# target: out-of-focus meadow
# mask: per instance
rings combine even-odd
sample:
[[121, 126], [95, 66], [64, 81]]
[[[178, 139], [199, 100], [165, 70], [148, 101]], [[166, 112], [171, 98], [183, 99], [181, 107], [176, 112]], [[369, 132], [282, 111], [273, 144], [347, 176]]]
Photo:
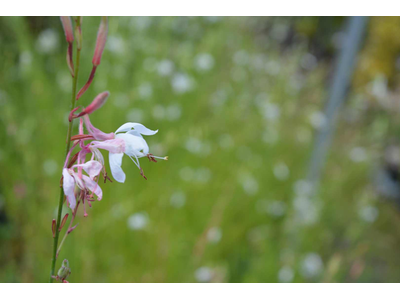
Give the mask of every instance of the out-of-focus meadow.
[[[106, 105], [91, 116], [92, 123], [106, 132], [112, 132], [125, 122], [139, 122], [160, 132], [147, 138], [151, 154], [169, 156], [169, 161], [153, 164], [142, 158], [141, 163], [148, 180], [143, 179], [135, 165], [125, 156], [122, 166], [127, 176], [125, 184], [115, 182], [102, 185], [104, 196], [100, 202], [95, 202], [86, 219], [79, 215], [78, 226], [65, 242], [57, 264], [57, 270], [62, 259], [68, 258], [72, 271], [70, 282], [400, 282], [400, 249], [399, 114], [400, 18], [375, 17], [370, 19], [349, 94], [337, 120], [337, 128], [315, 198], [310, 196], [310, 186], [306, 180], [315, 135], [325, 122], [323, 109], [328, 93], [336, 56], [342, 44], [346, 18], [138, 17], [110, 17], [108, 42], [93, 84], [78, 103], [86, 106], [100, 92], [108, 90], [111, 94]], [[48, 280], [52, 250], [51, 220], [56, 217], [72, 86], [65, 58], [67, 46], [59, 19], [55, 17], [37, 18], [1, 17], [0, 22], [0, 282], [42, 282]], [[82, 58], [78, 87], [88, 79], [100, 17], [84, 17]]]

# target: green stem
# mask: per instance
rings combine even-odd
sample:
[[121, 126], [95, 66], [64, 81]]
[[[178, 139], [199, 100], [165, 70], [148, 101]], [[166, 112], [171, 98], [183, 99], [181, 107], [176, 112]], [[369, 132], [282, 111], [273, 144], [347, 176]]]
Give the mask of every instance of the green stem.
[[[61, 220], [63, 203], [64, 201], [64, 192], [63, 187], [60, 187], [60, 194], [58, 206], [58, 212], [56, 226], [56, 231], [53, 243], [53, 254], [51, 267], [50, 278], [49, 283], [53, 282], [53, 277], [52, 277], [55, 273], [55, 268], [57, 257], [57, 250], [59, 235], [60, 234], [59, 229]], [[71, 110], [75, 108], [76, 100], [75, 101], [77, 90], [77, 85], [79, 69], [80, 57], [80, 49], [77, 49], [76, 61], [75, 66], [75, 73], [73, 78], [72, 89]], [[67, 137], [67, 142], [65, 156], [66, 157], [70, 149], [70, 142], [72, 133], [73, 123], [73, 119], [69, 124], [68, 128]], [[80, 18], [78, 17], [77, 26], [80, 26]]]
[[72, 226], [74, 220], [79, 206], [79, 200], [78, 202], [75, 209], [72, 213], [72, 214], [71, 218], [70, 223], [67, 230], [66, 231], [64, 236], [58, 247], [58, 249], [56, 253], [56, 257], [57, 259], [60, 252], [62, 246], [65, 240], [69, 234], [69, 231]]

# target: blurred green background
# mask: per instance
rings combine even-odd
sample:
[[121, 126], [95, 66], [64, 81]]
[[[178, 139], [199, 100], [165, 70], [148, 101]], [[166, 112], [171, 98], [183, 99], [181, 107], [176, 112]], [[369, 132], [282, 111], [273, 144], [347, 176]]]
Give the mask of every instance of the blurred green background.
[[[310, 186], [306, 179], [315, 134], [324, 123], [323, 106], [327, 98], [336, 56], [342, 44], [346, 18], [320, 17], [110, 17], [108, 42], [93, 84], [78, 103], [86, 106], [100, 92], [108, 90], [111, 94], [105, 106], [91, 116], [92, 123], [106, 132], [112, 132], [125, 122], [139, 122], [151, 129], [159, 129], [159, 134], [146, 138], [152, 154], [169, 156], [169, 161], [153, 164], [142, 158], [141, 163], [148, 180], [143, 179], [135, 165], [125, 156], [122, 166], [127, 176], [125, 184], [115, 182], [103, 184], [104, 200], [95, 202], [86, 219], [79, 213], [77, 229], [66, 240], [57, 263], [57, 270], [63, 258], [70, 260], [72, 282], [400, 282], [400, 246], [399, 121], [400, 17], [375, 17], [370, 19], [347, 101], [339, 114], [336, 131], [316, 197], [310, 197]], [[51, 220], [56, 216], [71, 94], [71, 80], [65, 60], [66, 44], [59, 17], [0, 17], [0, 282], [46, 282], [50, 271], [52, 245]], [[100, 17], [83, 17], [83, 46], [78, 88], [82, 86], [89, 76]]]

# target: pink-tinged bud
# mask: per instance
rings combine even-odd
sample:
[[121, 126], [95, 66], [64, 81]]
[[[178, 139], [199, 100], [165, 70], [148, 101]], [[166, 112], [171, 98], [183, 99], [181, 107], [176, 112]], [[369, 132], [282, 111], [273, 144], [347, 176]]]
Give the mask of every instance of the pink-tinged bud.
[[77, 223], [76, 225], [68, 229], [68, 233], [67, 231], [68, 234], [72, 232], [78, 225]]
[[66, 59], [68, 67], [70, 71], [72, 77], [74, 77], [74, 68], [73, 59], [73, 55], [72, 51], [73, 51], [72, 47], [72, 43], [69, 43], [67, 51]]
[[55, 238], [56, 228], [56, 221], [54, 218], [52, 221], [52, 228], [53, 238]]
[[61, 231], [66, 222], [68, 218], [69, 214], [68, 213], [66, 214], [65, 215], [62, 220], [59, 228], [59, 231]]
[[73, 29], [71, 19], [69, 16], [62, 16], [60, 17], [62, 24], [63, 28], [65, 33], [66, 39], [68, 43], [72, 43], [74, 40]]
[[79, 117], [85, 114], [90, 114], [92, 113], [103, 106], [107, 99], [110, 93], [107, 91], [105, 91], [96, 96], [95, 98], [90, 105], [85, 108], [78, 116]]
[[72, 44], [74, 40], [74, 38], [73, 29], [71, 19], [69, 16], [64, 16], [60, 17], [65, 34], [67, 42], [68, 42], [68, 46], [66, 58], [67, 64], [70, 71], [72, 77], [74, 77], [73, 52]]
[[95, 51], [92, 62], [94, 66], [98, 66], [100, 63], [102, 54], [106, 43], [108, 31], [108, 21], [107, 17], [102, 17], [102, 18], [98, 32], [96, 44]]
[[97, 66], [93, 66], [91, 73], [88, 80], [86, 84], [81, 88], [76, 97], [76, 100], [78, 100], [86, 91], [89, 87], [93, 80], [96, 70]]

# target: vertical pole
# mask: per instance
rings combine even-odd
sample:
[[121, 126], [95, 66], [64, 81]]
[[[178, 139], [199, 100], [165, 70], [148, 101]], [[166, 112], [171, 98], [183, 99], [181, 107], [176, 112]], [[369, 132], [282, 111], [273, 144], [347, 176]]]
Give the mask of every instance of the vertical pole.
[[335, 69], [334, 76], [330, 90], [329, 95], [324, 111], [326, 121], [320, 130], [316, 139], [313, 150], [309, 167], [308, 180], [312, 185], [314, 194], [318, 186], [320, 176], [323, 168], [335, 128], [335, 122], [338, 111], [345, 100], [346, 92], [350, 82], [355, 67], [356, 57], [362, 41], [364, 32], [369, 18], [361, 16], [355, 17], [354, 16], [349, 19], [344, 41], [338, 59]]

